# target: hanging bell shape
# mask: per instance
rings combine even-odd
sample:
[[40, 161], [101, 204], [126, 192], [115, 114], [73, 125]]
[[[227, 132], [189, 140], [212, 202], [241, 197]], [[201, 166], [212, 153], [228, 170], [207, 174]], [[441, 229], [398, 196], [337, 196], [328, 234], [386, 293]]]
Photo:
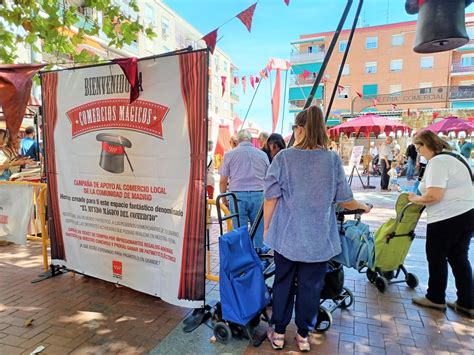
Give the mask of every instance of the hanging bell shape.
[[[414, 47], [414, 51], [418, 53], [431, 53], [447, 51], [463, 46], [469, 41], [465, 26], [465, 7], [471, 3], [471, 0], [425, 0], [416, 4], [412, 1], [407, 1], [406, 8], [407, 12], [412, 13], [418, 12], [418, 17]], [[410, 12], [407, 4], [411, 2]]]

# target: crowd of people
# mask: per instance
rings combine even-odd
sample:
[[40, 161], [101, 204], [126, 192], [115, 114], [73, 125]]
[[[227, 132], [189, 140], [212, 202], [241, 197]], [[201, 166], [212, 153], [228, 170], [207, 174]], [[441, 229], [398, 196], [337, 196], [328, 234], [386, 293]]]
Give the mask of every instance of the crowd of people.
[[14, 141], [8, 130], [0, 129], [0, 180], [9, 180], [12, 175], [19, 172], [21, 168], [29, 165], [33, 165], [40, 160], [40, 151], [38, 143], [35, 139], [35, 128], [31, 126], [26, 128], [25, 133], [25, 137], [20, 142], [19, 147]]
[[[272, 327], [266, 332], [273, 349], [283, 349], [285, 342], [285, 333], [294, 311], [297, 330], [296, 340], [301, 351], [310, 350], [308, 335], [315, 325], [319, 303], [314, 301], [319, 298], [329, 260], [341, 252], [341, 245], [336, 224], [336, 204], [348, 209], [357, 209], [370, 212], [371, 207], [354, 199], [351, 189], [347, 182], [341, 159], [331, 144], [326, 132], [324, 117], [319, 107], [313, 106], [297, 114], [293, 128], [295, 143], [288, 149], [281, 134], [263, 134], [259, 137], [261, 148], [253, 147], [249, 133], [245, 130], [238, 132], [231, 142], [232, 149], [224, 155], [220, 171], [219, 193], [234, 192], [237, 198], [241, 226], [253, 224], [262, 205], [264, 216], [254, 238], [254, 246], [258, 254], [273, 250], [276, 269], [273, 289]], [[474, 195], [468, 161], [472, 148], [461, 135], [460, 143], [453, 146], [428, 130], [416, 135], [403, 154], [392, 137], [388, 135], [380, 147], [371, 144], [370, 155], [379, 157], [381, 169], [381, 190], [399, 187], [398, 179], [404, 167], [408, 181], [415, 179], [417, 167], [421, 194], [409, 194], [412, 203], [427, 205], [428, 225], [426, 250], [429, 267], [429, 286], [426, 297], [412, 299], [415, 304], [440, 309], [446, 309], [445, 295], [448, 262], [452, 267], [458, 292], [458, 301], [446, 305], [472, 318], [474, 312], [472, 274], [467, 252], [474, 227]], [[208, 183], [213, 183], [213, 167], [209, 165]], [[443, 153], [455, 151], [456, 159]], [[425, 178], [421, 178], [426, 167]]]

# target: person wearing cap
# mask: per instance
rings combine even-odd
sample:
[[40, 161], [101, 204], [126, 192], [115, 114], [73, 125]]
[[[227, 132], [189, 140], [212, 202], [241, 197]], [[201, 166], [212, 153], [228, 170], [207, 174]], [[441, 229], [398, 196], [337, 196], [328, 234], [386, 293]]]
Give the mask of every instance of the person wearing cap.
[[461, 155], [462, 155], [470, 162], [473, 145], [471, 142], [466, 141], [466, 133], [464, 132], [460, 132], [459, 135], [459, 147]]
[[35, 138], [35, 128], [32, 126], [30, 126], [25, 129], [26, 136], [21, 140], [20, 147], [20, 154], [23, 156], [28, 157], [35, 161], [40, 161], [40, 152], [39, 145]]
[[213, 199], [214, 193], [215, 178], [214, 173], [215, 168], [214, 164], [213, 149], [213, 141], [209, 140], [208, 143], [207, 164], [207, 191], [208, 199]]
[[[264, 187], [264, 180], [269, 164], [268, 156], [262, 151], [252, 146], [250, 133], [246, 130], [240, 130], [237, 135], [239, 144], [236, 148], [227, 152], [224, 156], [220, 172], [220, 181], [219, 185], [221, 194], [227, 192], [227, 189], [237, 195], [240, 225], [247, 226], [249, 222], [253, 224], [264, 199], [263, 191]], [[254, 238], [254, 247], [260, 251], [263, 247], [263, 223], [260, 223]], [[233, 202], [230, 206], [233, 213]], [[233, 226], [237, 226], [236, 221]]]

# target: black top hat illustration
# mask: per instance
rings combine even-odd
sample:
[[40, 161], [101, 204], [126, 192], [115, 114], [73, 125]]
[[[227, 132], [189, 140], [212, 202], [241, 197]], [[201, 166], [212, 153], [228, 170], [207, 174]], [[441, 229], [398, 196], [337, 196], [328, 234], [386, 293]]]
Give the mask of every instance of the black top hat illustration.
[[132, 144], [130, 140], [124, 137], [123, 136], [105, 133], [101, 133], [96, 136], [96, 140], [102, 142], [102, 147], [99, 164], [103, 169], [109, 172], [114, 173], [122, 173], [124, 170], [124, 156], [126, 157], [132, 172], [134, 171], [125, 149], [126, 148], [131, 148]]

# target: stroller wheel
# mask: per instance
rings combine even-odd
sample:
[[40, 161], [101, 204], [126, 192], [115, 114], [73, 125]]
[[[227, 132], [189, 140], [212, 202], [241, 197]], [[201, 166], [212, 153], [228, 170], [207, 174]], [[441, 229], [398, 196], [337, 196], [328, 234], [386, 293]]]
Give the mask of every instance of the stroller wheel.
[[374, 283], [377, 276], [377, 273], [371, 270], [372, 269], [367, 269], [366, 275], [368, 280], [372, 283]]
[[345, 309], [349, 307], [353, 304], [354, 298], [353, 294], [352, 293], [348, 288], [344, 287], [344, 291], [341, 295], [340, 297], [344, 299], [343, 300], [340, 304], [341, 309]]
[[214, 325], [213, 331], [214, 335], [218, 341], [225, 344], [228, 343], [232, 336], [232, 332], [230, 328], [226, 323], [222, 322], [219, 322]]
[[387, 280], [383, 277], [379, 276], [377, 276], [375, 280], [375, 284], [378, 290], [382, 293], [385, 291], [388, 285], [388, 284]]
[[315, 328], [317, 331], [322, 332], [326, 332], [331, 326], [333, 320], [332, 319], [332, 315], [325, 307], [321, 306], [320, 305], [318, 312], [317, 322]]
[[407, 284], [410, 288], [415, 288], [418, 286], [419, 282], [419, 281], [416, 275], [412, 273], [408, 273], [405, 280]]

